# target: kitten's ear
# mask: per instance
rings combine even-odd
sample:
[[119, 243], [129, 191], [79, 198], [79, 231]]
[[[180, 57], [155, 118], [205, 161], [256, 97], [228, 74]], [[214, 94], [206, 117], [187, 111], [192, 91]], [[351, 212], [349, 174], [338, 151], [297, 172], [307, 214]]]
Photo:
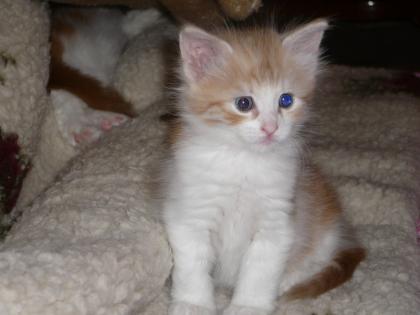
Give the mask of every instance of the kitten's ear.
[[324, 33], [328, 26], [327, 20], [320, 19], [303, 26], [288, 34], [283, 40], [282, 44], [285, 50], [290, 53], [293, 58], [308, 71], [314, 74], [317, 68], [320, 51], [320, 44]]
[[182, 67], [185, 75], [188, 80], [193, 82], [199, 80], [206, 75], [207, 72], [214, 66], [221, 65], [228, 55], [232, 53], [232, 48], [227, 42], [196, 27], [192, 26], [186, 26], [181, 32], [179, 38], [182, 63]]

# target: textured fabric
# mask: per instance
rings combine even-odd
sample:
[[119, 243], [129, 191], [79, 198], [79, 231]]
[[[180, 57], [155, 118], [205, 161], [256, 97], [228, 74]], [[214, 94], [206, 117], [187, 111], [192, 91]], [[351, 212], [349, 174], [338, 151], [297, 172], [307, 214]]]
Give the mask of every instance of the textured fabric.
[[59, 314], [131, 314], [132, 310], [143, 308], [159, 295], [170, 272], [171, 264], [170, 252], [156, 206], [152, 206], [150, 190], [157, 176], [151, 167], [162, 155], [162, 130], [156, 114], [151, 113], [136, 121], [128, 123], [108, 136], [72, 162], [64, 175], [26, 210], [19, 222], [15, 224], [0, 249], [0, 314], [54, 315]]
[[31, 169], [23, 185], [20, 197], [18, 201], [18, 208], [29, 203], [54, 177], [68, 159], [76, 153], [73, 148], [67, 146], [60, 137], [53, 112], [46, 89], [49, 70], [49, 20], [47, 7], [45, 2], [24, 0], [0, 0], [0, 125], [3, 131], [17, 133], [24, 153], [29, 157], [31, 164]]
[[25, 154], [32, 156], [38, 143], [40, 127], [43, 121], [47, 101], [46, 84], [48, 77], [48, 51], [49, 23], [45, 5], [35, 1], [19, 0], [0, 0], [0, 125], [4, 132], [13, 132], [19, 134], [19, 140]]

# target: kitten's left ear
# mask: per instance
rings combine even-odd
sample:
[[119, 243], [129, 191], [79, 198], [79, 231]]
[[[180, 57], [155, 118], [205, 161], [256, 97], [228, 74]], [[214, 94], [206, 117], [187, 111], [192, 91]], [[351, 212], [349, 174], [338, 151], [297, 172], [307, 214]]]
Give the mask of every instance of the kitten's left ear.
[[231, 46], [227, 42], [196, 27], [192, 26], [186, 26], [181, 32], [179, 38], [183, 70], [186, 77], [189, 81], [194, 82], [199, 80], [205, 76], [212, 68], [223, 63], [232, 50]]
[[290, 33], [284, 38], [282, 44], [284, 48], [296, 61], [296, 62], [304, 67], [306, 71], [309, 71], [314, 74], [316, 73], [320, 51], [320, 44], [324, 33], [328, 26], [327, 20], [320, 19], [305, 25]]

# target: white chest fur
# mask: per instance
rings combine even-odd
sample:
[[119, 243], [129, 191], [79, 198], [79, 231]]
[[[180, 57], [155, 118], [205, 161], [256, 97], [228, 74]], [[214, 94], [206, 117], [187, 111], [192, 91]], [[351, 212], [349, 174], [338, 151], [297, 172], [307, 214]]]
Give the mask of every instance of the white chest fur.
[[297, 163], [294, 152], [287, 145], [282, 149], [263, 153], [253, 152], [246, 150], [235, 152], [232, 148], [225, 146], [214, 148], [197, 145], [182, 148], [178, 151], [173, 166], [173, 180], [169, 188], [170, 201], [167, 205], [166, 218], [173, 224], [185, 224], [202, 229], [203, 233], [208, 233], [215, 261], [214, 276], [217, 282], [221, 285], [233, 286], [237, 279], [241, 261], [255, 234], [262, 231], [282, 227], [280, 221], [287, 216], [285, 212], [293, 197]]

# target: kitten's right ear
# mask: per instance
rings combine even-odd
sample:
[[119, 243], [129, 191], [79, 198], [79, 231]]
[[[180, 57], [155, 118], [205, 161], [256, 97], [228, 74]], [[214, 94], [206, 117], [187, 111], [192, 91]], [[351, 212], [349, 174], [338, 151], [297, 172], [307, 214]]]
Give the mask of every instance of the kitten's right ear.
[[328, 26], [328, 22], [323, 19], [318, 19], [291, 32], [283, 40], [283, 47], [291, 54], [298, 64], [304, 67], [310, 76], [314, 75], [318, 66], [318, 62], [320, 51], [320, 44], [324, 33]]
[[222, 64], [228, 55], [232, 53], [232, 48], [227, 42], [196, 27], [192, 26], [186, 26], [181, 32], [179, 38], [180, 52], [181, 50], [182, 67], [187, 80], [194, 82], [199, 80], [205, 76], [212, 67]]

